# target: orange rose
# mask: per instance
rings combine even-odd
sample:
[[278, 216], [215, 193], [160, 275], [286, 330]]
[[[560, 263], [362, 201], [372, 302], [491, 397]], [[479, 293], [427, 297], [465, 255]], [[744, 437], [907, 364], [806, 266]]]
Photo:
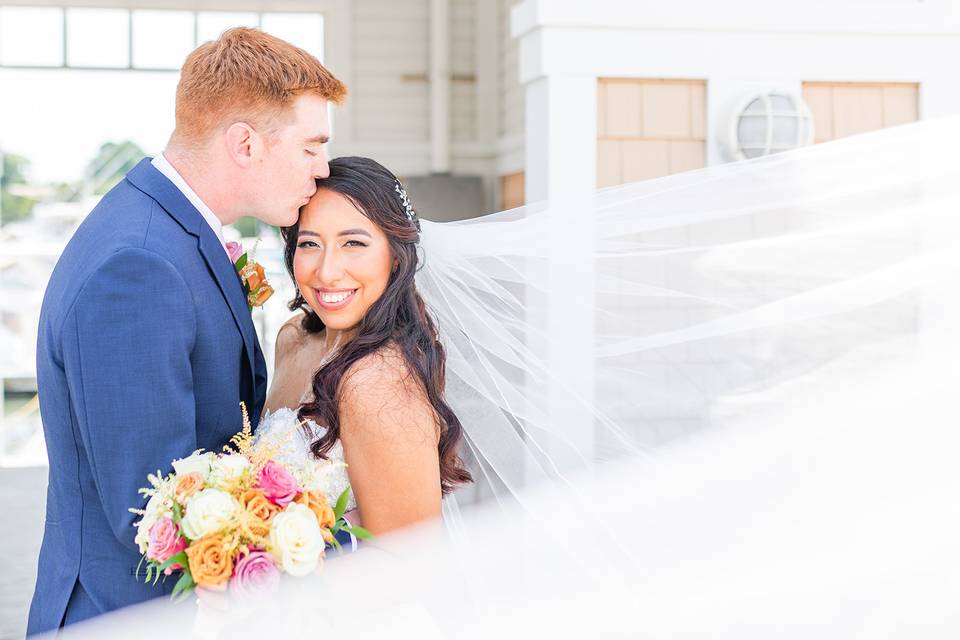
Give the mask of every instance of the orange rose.
[[186, 550], [191, 574], [198, 587], [206, 588], [216, 587], [225, 583], [230, 579], [233, 571], [233, 561], [225, 548], [223, 534], [212, 534], [194, 541]]
[[294, 501], [311, 509], [315, 515], [322, 530], [323, 529], [330, 529], [335, 523], [335, 515], [333, 510], [329, 505], [324, 495], [317, 492], [308, 490], [303, 492], [296, 497]]
[[261, 537], [267, 536], [269, 532], [269, 523], [272, 519], [281, 509], [267, 498], [262, 490], [250, 489], [241, 494], [240, 501], [247, 515], [246, 524], [252, 534]]
[[265, 273], [263, 267], [258, 263], [254, 263], [252, 272], [248, 271], [247, 282], [250, 291], [256, 291], [265, 281]]
[[261, 306], [273, 295], [274, 291], [271, 286], [267, 284], [263, 284], [258, 290], [253, 290], [251, 294], [248, 297], [248, 303], [253, 307], [257, 307]]
[[192, 472], [179, 477], [174, 490], [177, 500], [182, 503], [188, 498], [202, 489], [204, 484], [203, 476], [197, 472]]

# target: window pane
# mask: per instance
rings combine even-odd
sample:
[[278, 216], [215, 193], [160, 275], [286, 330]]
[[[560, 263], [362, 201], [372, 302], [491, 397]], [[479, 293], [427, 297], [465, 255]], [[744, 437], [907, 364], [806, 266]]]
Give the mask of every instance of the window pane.
[[60, 8], [38, 8], [0, 7], [0, 64], [11, 65], [35, 65], [58, 66], [63, 65], [63, 14]]
[[772, 111], [778, 114], [799, 114], [799, 107], [796, 101], [793, 97], [784, 95], [772, 94], [770, 96]]
[[305, 13], [263, 13], [262, 18], [262, 28], [266, 31], [299, 47], [312, 54], [322, 61], [323, 57], [323, 14]]
[[180, 11], [146, 10], [133, 11], [133, 66], [137, 68], [168, 69], [179, 69], [187, 56], [194, 48], [194, 17], [192, 12]]
[[793, 116], [773, 116], [772, 131], [772, 146], [791, 148], [797, 145], [799, 141], [799, 130], [800, 118]]
[[768, 120], [767, 116], [748, 116], [740, 116], [737, 133], [738, 141], [741, 148], [763, 148], [766, 144]]
[[67, 9], [67, 65], [72, 66], [99, 67], [127, 67], [129, 63], [129, 13], [125, 10], [103, 9]]
[[255, 13], [204, 12], [200, 12], [197, 16], [197, 44], [217, 39], [227, 29], [240, 26], [255, 27], [259, 26], [259, 16]]

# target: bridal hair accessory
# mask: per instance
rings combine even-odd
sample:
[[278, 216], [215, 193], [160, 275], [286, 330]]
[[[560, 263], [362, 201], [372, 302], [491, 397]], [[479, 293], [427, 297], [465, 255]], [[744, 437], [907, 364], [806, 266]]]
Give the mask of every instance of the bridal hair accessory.
[[395, 190], [399, 195], [401, 203], [405, 210], [406, 218], [415, 225], [419, 232], [421, 228], [416, 213], [411, 204], [407, 194], [401, 183], [397, 179], [395, 187]]

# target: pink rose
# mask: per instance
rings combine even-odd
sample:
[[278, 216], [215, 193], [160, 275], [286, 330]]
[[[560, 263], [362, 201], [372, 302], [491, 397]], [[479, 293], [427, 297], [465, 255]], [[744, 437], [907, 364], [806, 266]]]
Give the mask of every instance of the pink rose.
[[244, 556], [236, 563], [233, 576], [230, 583], [231, 592], [245, 599], [253, 599], [276, 593], [280, 583], [280, 572], [271, 555], [261, 550], [254, 550]]
[[280, 464], [270, 459], [260, 472], [255, 487], [261, 489], [269, 500], [282, 507], [286, 507], [296, 496], [299, 492], [299, 487], [295, 478]]
[[[179, 534], [179, 526], [168, 518], [163, 518], [155, 523], [149, 531], [149, 546], [146, 554], [147, 558], [161, 563], [184, 550], [187, 542]], [[174, 564], [164, 572], [168, 575], [175, 569], [184, 568], [179, 564]]]
[[243, 254], [244, 252], [241, 244], [237, 242], [226, 242], [226, 247], [227, 251], [232, 263], [236, 263]]

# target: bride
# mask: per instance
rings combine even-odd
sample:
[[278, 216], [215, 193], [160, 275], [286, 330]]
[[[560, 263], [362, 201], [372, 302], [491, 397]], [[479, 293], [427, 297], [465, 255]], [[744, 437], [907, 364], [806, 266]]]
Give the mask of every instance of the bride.
[[[444, 398], [445, 353], [435, 326], [415, 285], [420, 224], [397, 177], [381, 165], [367, 158], [348, 157], [331, 160], [329, 177], [318, 181], [318, 191], [302, 209], [297, 223], [282, 230], [287, 268], [298, 290], [289, 308], [300, 311], [281, 328], [276, 339], [275, 371], [257, 438], [277, 437], [295, 430], [290, 446], [320, 458], [347, 462], [337, 489], [353, 488], [346, 518], [354, 526], [361, 525], [375, 535], [441, 516], [441, 497], [472, 478], [458, 455], [463, 426]], [[326, 496], [333, 504], [337, 495]]]

